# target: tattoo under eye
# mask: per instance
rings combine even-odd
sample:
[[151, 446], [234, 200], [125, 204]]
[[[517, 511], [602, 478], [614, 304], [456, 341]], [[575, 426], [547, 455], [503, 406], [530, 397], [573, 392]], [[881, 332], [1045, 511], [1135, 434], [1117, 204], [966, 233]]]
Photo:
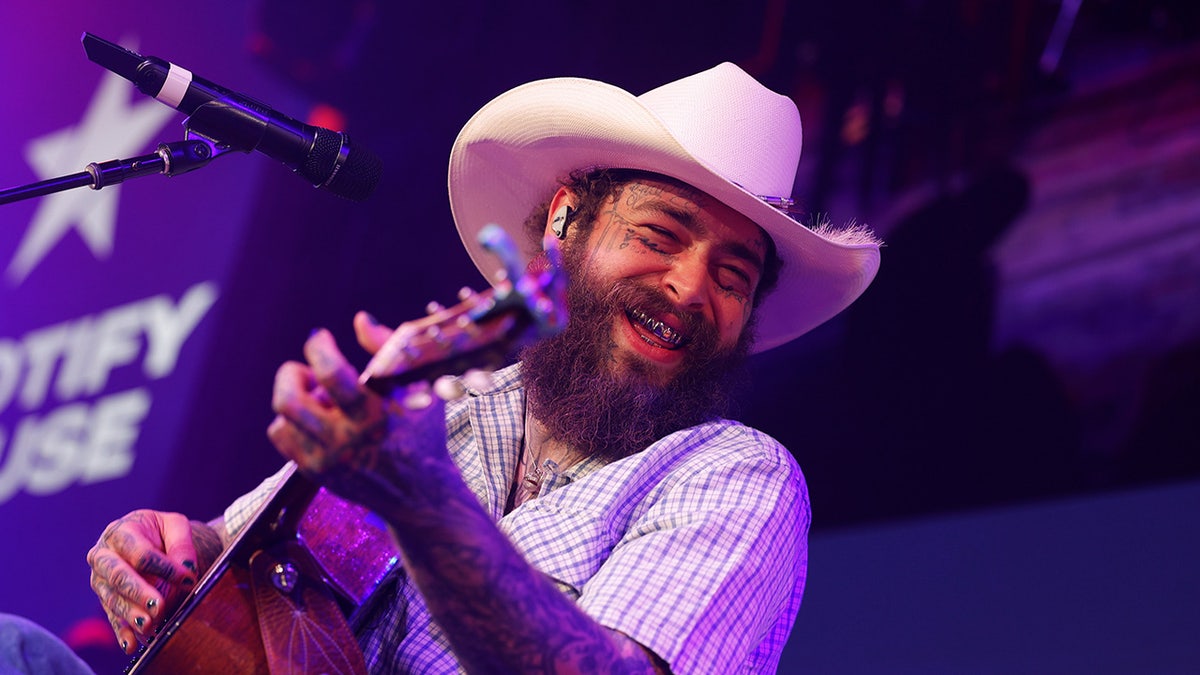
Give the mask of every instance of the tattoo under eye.
[[620, 248], [627, 248], [631, 241], [637, 241], [646, 249], [664, 256], [674, 255], [680, 247], [680, 240], [673, 231], [655, 225], [642, 223], [637, 225], [628, 225]]
[[740, 302], [744, 302], [753, 292], [755, 285], [750, 274], [735, 266], [721, 266], [716, 271], [716, 282], [720, 289]]
[[741, 305], [745, 305], [748, 299], [748, 296], [731, 288], [722, 287], [721, 289], [725, 296]]

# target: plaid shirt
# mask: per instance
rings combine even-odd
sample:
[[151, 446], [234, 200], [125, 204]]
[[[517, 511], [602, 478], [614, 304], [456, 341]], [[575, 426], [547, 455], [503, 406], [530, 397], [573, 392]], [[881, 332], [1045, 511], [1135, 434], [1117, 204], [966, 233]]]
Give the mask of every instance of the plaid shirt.
[[[524, 433], [524, 394], [517, 366], [498, 372], [492, 387], [447, 404], [448, 447], [468, 486], [525, 558], [600, 624], [627, 634], [666, 660], [675, 673], [774, 672], [797, 613], [805, 581], [810, 513], [805, 480], [791, 455], [777, 441], [758, 431], [725, 419], [670, 434], [639, 453], [609, 464], [590, 459], [544, 479], [539, 496], [505, 515], [504, 508], [515, 475]], [[400, 570], [381, 585], [356, 616], [355, 627], [370, 670], [379, 673], [450, 673], [460, 670], [446, 640], [417, 591]], [[226, 525], [232, 533], [241, 528], [274, 482], [270, 478], [257, 491], [238, 500], [226, 511]]]

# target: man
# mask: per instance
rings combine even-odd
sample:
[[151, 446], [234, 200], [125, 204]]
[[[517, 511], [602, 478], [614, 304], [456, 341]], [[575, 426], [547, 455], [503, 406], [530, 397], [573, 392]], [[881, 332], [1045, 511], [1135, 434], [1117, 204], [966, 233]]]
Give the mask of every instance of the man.
[[[701, 672], [774, 670], [799, 606], [804, 583], [809, 507], [804, 479], [790, 454], [767, 435], [722, 418], [730, 378], [746, 354], [780, 345], [835, 315], [862, 293], [878, 267], [878, 243], [866, 231], [803, 228], [786, 211], [800, 151], [800, 121], [793, 102], [767, 90], [730, 63], [636, 96], [602, 83], [576, 79], [544, 80], [519, 87], [490, 102], [466, 124], [451, 153], [449, 184], [454, 219], [475, 262], [490, 279], [496, 267], [474, 238], [487, 221], [558, 240], [568, 275], [569, 326], [563, 333], [524, 350], [519, 365], [500, 371], [486, 387], [464, 385], [465, 396], [445, 403], [417, 384], [383, 398], [364, 388], [327, 331], [316, 331], [303, 346], [306, 363], [286, 363], [277, 374], [269, 436], [281, 453], [334, 492], [366, 506], [387, 522], [403, 554], [403, 568], [376, 591], [355, 620], [358, 641], [373, 672]], [[89, 555], [93, 585], [124, 648], [131, 653], [236, 534], [269, 488], [271, 481], [206, 525], [175, 515], [141, 510], [111, 524]], [[361, 313], [354, 322], [360, 344], [374, 352], [391, 332]]]

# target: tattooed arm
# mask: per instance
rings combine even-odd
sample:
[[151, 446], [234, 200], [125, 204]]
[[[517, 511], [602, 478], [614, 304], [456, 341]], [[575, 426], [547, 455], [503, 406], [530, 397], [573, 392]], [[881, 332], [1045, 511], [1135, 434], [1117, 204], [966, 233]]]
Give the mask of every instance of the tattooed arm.
[[408, 572], [426, 600], [431, 612], [447, 635], [460, 662], [471, 672], [612, 673], [668, 672], [667, 665], [633, 639], [597, 624], [524, 560], [486, 514], [452, 465], [432, 462], [424, 467], [422, 481], [430, 488], [418, 494], [398, 493], [396, 503], [404, 505], [386, 515], [400, 542]]
[[359, 387], [353, 370], [341, 355], [328, 332], [319, 330], [304, 344], [308, 364], [286, 363], [277, 375], [273, 404], [278, 415], [268, 433], [279, 450], [331, 489], [366, 506], [389, 522], [400, 544], [408, 571], [449, 640], [460, 663], [470, 672], [612, 673], [667, 672], [666, 664], [632, 639], [593, 621], [525, 560], [485, 513], [447, 453], [444, 412], [441, 402], [418, 386], [405, 393], [409, 396], [384, 400]]
[[[327, 486], [360, 497], [371, 493], [371, 508], [387, 520], [399, 542], [409, 576], [418, 587], [430, 611], [451, 642], [456, 657], [468, 672], [525, 673], [662, 673], [670, 671], [660, 659], [628, 636], [599, 625], [560, 592], [543, 574], [529, 565], [484, 511], [447, 455], [412, 463], [410, 476], [391, 475], [397, 482], [390, 485], [374, 476], [366, 478], [336, 469], [327, 474]], [[441, 406], [431, 406], [430, 420], [442, 420]]]
[[208, 524], [189, 520], [181, 514], [139, 509], [109, 524], [87, 556], [91, 571], [91, 586], [99, 598], [120, 645], [127, 654], [137, 649], [137, 641], [151, 636], [154, 626], [184, 597], [224, 548], [223, 538], [224, 527], [220, 518]]

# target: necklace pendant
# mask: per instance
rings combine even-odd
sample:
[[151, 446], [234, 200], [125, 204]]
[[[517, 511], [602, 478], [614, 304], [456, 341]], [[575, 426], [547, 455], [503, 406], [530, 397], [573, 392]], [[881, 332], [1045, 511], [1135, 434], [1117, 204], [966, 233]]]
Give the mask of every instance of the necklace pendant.
[[534, 474], [527, 474], [522, 481], [523, 487], [525, 490], [536, 495], [541, 483], [541, 476]]
[[547, 475], [557, 473], [558, 465], [552, 460], [546, 459], [540, 466], [535, 464], [526, 472], [521, 485], [528, 498], [536, 497], [539, 493], [543, 482]]

